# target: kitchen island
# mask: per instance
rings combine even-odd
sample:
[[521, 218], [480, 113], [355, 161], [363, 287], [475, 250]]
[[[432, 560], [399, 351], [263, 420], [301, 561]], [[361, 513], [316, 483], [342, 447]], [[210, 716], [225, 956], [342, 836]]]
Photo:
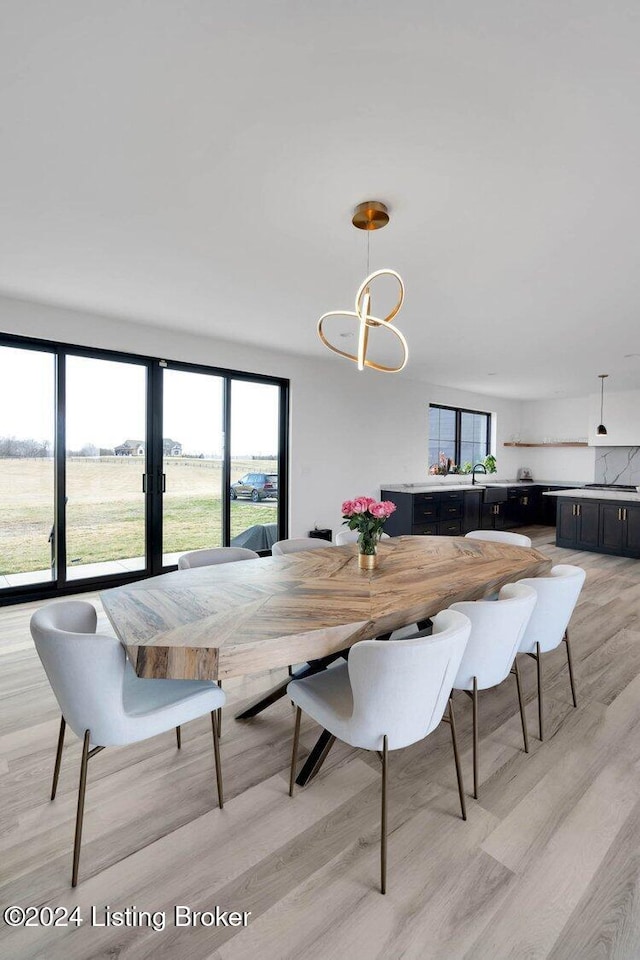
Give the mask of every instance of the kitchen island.
[[635, 558], [640, 558], [640, 493], [634, 490], [609, 489], [602, 488], [578, 488], [545, 492], [544, 496], [557, 498], [556, 515], [556, 546]]

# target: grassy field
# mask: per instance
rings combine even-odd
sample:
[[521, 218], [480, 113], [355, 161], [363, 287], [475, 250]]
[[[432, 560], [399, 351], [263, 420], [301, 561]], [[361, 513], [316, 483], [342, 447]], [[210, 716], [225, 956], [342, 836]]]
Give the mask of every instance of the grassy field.
[[[104, 457], [100, 458], [71, 458], [67, 464], [67, 540], [68, 558], [74, 565], [141, 556], [144, 552], [144, 500], [141, 490], [144, 462], [137, 458]], [[0, 575], [46, 569], [50, 566], [49, 536], [53, 522], [53, 460], [1, 459], [0, 464]], [[166, 461], [167, 489], [164, 499], [164, 553], [221, 545], [221, 462], [183, 458], [171, 458]], [[256, 504], [243, 500], [231, 502], [231, 538], [254, 524], [274, 523], [277, 519], [277, 503], [269, 500]], [[233, 481], [250, 471], [275, 472], [274, 461], [235, 460], [232, 464], [231, 477]]]

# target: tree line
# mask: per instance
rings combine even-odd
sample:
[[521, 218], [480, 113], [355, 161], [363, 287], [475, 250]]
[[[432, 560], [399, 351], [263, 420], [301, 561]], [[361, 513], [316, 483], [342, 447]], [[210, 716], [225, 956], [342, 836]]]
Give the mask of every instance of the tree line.
[[[38, 440], [31, 438], [20, 438], [5, 436], [0, 438], [0, 459], [11, 458], [48, 458], [53, 456], [53, 444], [47, 440]], [[100, 448], [92, 444], [85, 444], [78, 450], [67, 450], [67, 456], [84, 457], [114, 456], [114, 448]], [[277, 456], [273, 454], [267, 454], [249, 455], [245, 454], [235, 458], [246, 460], [276, 460]], [[222, 459], [215, 456], [210, 459]], [[205, 456], [200, 454], [201, 459]]]
[[0, 437], [0, 458], [46, 458], [52, 456], [52, 444], [46, 440], [38, 440], [31, 438], [20, 439], [15, 437]]
[[[49, 458], [53, 456], [53, 444], [47, 440], [37, 440], [33, 438], [20, 438], [4, 436], [0, 438], [0, 459], [9, 458]], [[99, 448], [92, 444], [85, 444], [80, 450], [67, 450], [69, 456], [93, 457], [100, 456], [114, 456], [114, 448]]]

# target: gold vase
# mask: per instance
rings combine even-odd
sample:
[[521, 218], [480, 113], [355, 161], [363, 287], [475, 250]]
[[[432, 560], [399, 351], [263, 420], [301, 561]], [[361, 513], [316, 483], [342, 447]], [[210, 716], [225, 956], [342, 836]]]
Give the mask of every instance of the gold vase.
[[377, 553], [358, 553], [358, 564], [360, 570], [369, 571], [376, 569], [378, 562], [378, 558]]

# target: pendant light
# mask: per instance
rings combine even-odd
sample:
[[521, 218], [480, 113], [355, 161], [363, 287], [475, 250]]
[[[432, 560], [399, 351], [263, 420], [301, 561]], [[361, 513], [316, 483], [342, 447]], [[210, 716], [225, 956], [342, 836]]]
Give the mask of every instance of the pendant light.
[[607, 436], [607, 430], [603, 422], [603, 411], [604, 389], [604, 381], [608, 376], [608, 374], [602, 374], [598, 375], [601, 380], [601, 408], [600, 423], [597, 428], [596, 433], [599, 436]]
[[[396, 271], [389, 269], [383, 269], [370, 273], [369, 256], [369, 236], [371, 231], [383, 228], [390, 221], [386, 205], [379, 201], [368, 201], [358, 205], [353, 212], [352, 224], [358, 229], [367, 231], [367, 275], [356, 293], [354, 311], [339, 310], [326, 312], [319, 320], [317, 328], [318, 336], [325, 346], [333, 352], [357, 364], [359, 372], [366, 367], [382, 372], [393, 373], [401, 372], [408, 363], [408, 348], [406, 340], [402, 333], [393, 325], [393, 321], [402, 307], [405, 291], [402, 279]], [[388, 330], [400, 343], [403, 353], [402, 363], [393, 367], [366, 359], [370, 332], [377, 328]], [[324, 331], [324, 321], [330, 317], [352, 317], [358, 321], [358, 348], [356, 355], [340, 349], [331, 343]], [[399, 290], [397, 303], [388, 315], [384, 318], [375, 317], [371, 312], [371, 284], [382, 275], [391, 277], [397, 282]]]

